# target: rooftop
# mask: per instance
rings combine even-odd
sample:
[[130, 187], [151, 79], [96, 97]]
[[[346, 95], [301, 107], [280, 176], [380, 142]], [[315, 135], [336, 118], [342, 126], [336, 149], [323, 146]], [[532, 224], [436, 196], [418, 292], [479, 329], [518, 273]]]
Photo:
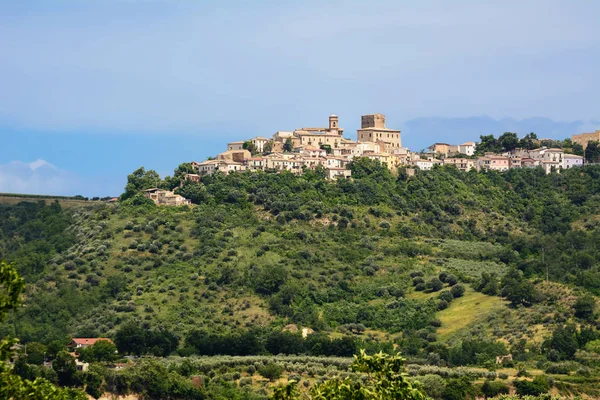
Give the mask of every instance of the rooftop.
[[96, 343], [98, 341], [109, 341], [107, 342], [113, 343], [111, 339], [107, 338], [73, 338], [72, 340], [75, 344], [80, 345], [92, 345]]

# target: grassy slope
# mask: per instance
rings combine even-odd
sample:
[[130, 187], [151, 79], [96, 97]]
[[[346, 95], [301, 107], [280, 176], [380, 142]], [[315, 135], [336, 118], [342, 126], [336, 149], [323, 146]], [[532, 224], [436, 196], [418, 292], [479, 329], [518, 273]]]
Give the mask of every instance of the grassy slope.
[[469, 328], [473, 322], [484, 319], [494, 310], [507, 305], [498, 297], [486, 296], [486, 295], [476, 292], [469, 288], [463, 297], [454, 300], [448, 308], [439, 312], [439, 317], [442, 322], [442, 326], [437, 331], [441, 339], [446, 339], [452, 334], [464, 329]]
[[[154, 215], [131, 216], [111, 211], [100, 223], [94, 211], [80, 209], [74, 219], [79, 242], [70, 252], [71, 256], [58, 257], [51, 273], [52, 279], [40, 281], [32, 292], [42, 290], [52, 293], [57, 282], [73, 282], [83, 291], [91, 289], [85, 278], [98, 272], [102, 283], [110, 275], [124, 274], [129, 281], [127, 295], [104, 302], [88, 312], [79, 315], [73, 333], [95, 330], [102, 334], [111, 334], [122, 322], [133, 318], [147, 322], [152, 326], [166, 325], [182, 333], [193, 327], [206, 326], [212, 329], [266, 325], [277, 319], [268, 309], [266, 299], [247, 288], [234, 285], [220, 285], [215, 289], [210, 286], [225, 267], [232, 267], [242, 274], [254, 265], [286, 263], [292, 276], [319, 289], [325, 288], [330, 277], [339, 276], [349, 265], [353, 273], [347, 276], [358, 291], [398, 282], [408, 288], [407, 298], [421, 300], [437, 297], [437, 293], [416, 292], [410, 289], [410, 271], [424, 271], [426, 280], [445, 269], [474, 279], [481, 271], [504, 271], [507, 267], [499, 261], [474, 261], [473, 254], [492, 253], [498, 249], [497, 245], [449, 240], [415, 238], [407, 240], [418, 246], [431, 246], [429, 255], [410, 256], [389, 251], [404, 239], [378, 226], [383, 219], [399, 225], [405, 218], [397, 216], [372, 217], [363, 208], [355, 208], [356, 220], [361, 223], [359, 236], [350, 227], [345, 235], [324, 224], [327, 220], [291, 223], [281, 227], [271, 219], [261, 218], [254, 222], [224, 223], [215, 231], [195, 237], [194, 230], [198, 227], [193, 212], [182, 209], [161, 209]], [[552, 306], [542, 305], [520, 310], [509, 309], [500, 299], [475, 292], [467, 285], [465, 296], [452, 302], [448, 309], [438, 312], [442, 325], [437, 331], [440, 341], [452, 341], [465, 335], [475, 326], [483, 326], [491, 337], [508, 342], [512, 338], [525, 336], [539, 343], [551, 332], [552, 326], [539, 321], [540, 316], [564, 311], [572, 305], [573, 295], [566, 286], [555, 284], [539, 284], [540, 288], [550, 297], [554, 294]], [[141, 227], [162, 215], [174, 228], [162, 226], [152, 233], [124, 229], [131, 220]], [[158, 236], [165, 244], [158, 257], [147, 250], [129, 249], [131, 243], [153, 241]], [[213, 257], [196, 256], [184, 261], [181, 256], [202, 249], [206, 243], [212, 244], [221, 243]], [[378, 269], [373, 276], [356, 272], [367, 262], [377, 263]], [[395, 335], [368, 328], [363, 335], [386, 340]], [[65, 269], [66, 262], [73, 259], [82, 261], [75, 271]], [[109, 248], [101, 255], [88, 249], [96, 249], [104, 243]], [[310, 260], [300, 260], [297, 254], [309, 250]], [[165, 262], [160, 266], [152, 266], [152, 259], [163, 258]], [[131, 305], [134, 311], [120, 311], [117, 306]], [[265, 232], [255, 236], [258, 225], [266, 226]], [[383, 304], [384, 298], [370, 300], [370, 304]], [[298, 240], [298, 233], [306, 233], [306, 239]], [[330, 331], [331, 337], [340, 337], [340, 332]], [[142, 260], [138, 265], [130, 263], [131, 259]], [[506, 370], [511, 377], [517, 372]], [[540, 370], [530, 370], [534, 374], [540, 374]]]

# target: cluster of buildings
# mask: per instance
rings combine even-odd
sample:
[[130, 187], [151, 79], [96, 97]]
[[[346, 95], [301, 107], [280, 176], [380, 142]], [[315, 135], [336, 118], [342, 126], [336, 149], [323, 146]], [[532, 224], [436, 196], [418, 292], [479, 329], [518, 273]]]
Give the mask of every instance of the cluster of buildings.
[[[278, 131], [270, 138], [260, 137], [228, 143], [227, 150], [213, 159], [202, 162], [191, 162], [197, 173], [188, 175], [187, 179], [198, 182], [202, 176], [213, 174], [218, 171], [225, 173], [241, 171], [270, 171], [277, 172], [286, 170], [296, 174], [301, 174], [307, 169], [313, 169], [319, 166], [325, 168], [328, 179], [347, 178], [351, 177], [351, 171], [346, 167], [355, 157], [365, 157], [379, 161], [392, 170], [402, 166], [424, 170], [430, 170], [436, 165], [454, 165], [460, 170], [488, 170], [505, 171], [512, 168], [541, 167], [548, 173], [583, 165], [583, 157], [566, 153], [561, 149], [543, 147], [535, 150], [518, 149], [504, 154], [489, 153], [479, 157], [474, 157], [477, 144], [473, 142], [468, 142], [457, 145], [436, 142], [423, 153], [414, 153], [402, 146], [400, 130], [387, 128], [384, 114], [370, 114], [361, 116], [361, 127], [357, 130], [356, 141], [343, 137], [344, 130], [339, 125], [339, 118], [335, 115], [330, 115], [328, 127], [305, 127], [290, 131]], [[595, 134], [600, 137], [600, 130]]]
[[476, 157], [463, 157], [466, 156], [474, 156], [476, 143], [469, 142], [458, 145], [452, 145], [444, 143], [437, 143], [429, 147], [425, 159], [419, 160], [413, 163], [423, 170], [429, 170], [435, 165], [455, 165], [459, 170], [468, 171], [474, 169], [478, 171], [485, 170], [506, 171], [512, 168], [529, 168], [542, 167], [546, 173], [557, 171], [583, 165], [585, 159], [581, 156], [567, 153], [562, 149], [542, 147], [533, 150], [517, 149], [499, 154], [495, 153], [486, 153], [482, 156]]
[[[200, 182], [202, 176], [210, 175], [216, 172], [264, 171], [275, 172], [288, 171], [300, 175], [305, 171], [320, 167], [324, 169], [329, 179], [344, 179], [352, 177], [347, 165], [357, 157], [364, 157], [378, 161], [392, 170], [405, 166], [409, 175], [416, 170], [430, 170], [437, 165], [452, 165], [461, 171], [480, 170], [506, 171], [512, 168], [530, 168], [541, 167], [548, 173], [583, 165], [584, 160], [581, 156], [565, 153], [563, 149], [542, 147], [533, 150], [517, 149], [500, 154], [490, 152], [475, 158], [477, 143], [469, 142], [460, 144], [436, 143], [423, 152], [414, 153], [402, 146], [401, 130], [387, 128], [384, 114], [369, 114], [361, 116], [361, 125], [356, 134], [356, 140], [345, 138], [337, 115], [329, 115], [328, 127], [305, 127], [290, 131], [278, 131], [271, 138], [259, 137], [228, 143], [227, 150], [204, 162], [192, 162], [195, 173], [186, 175], [187, 180]], [[153, 188], [144, 191], [145, 196], [159, 205], [179, 206], [192, 204], [189, 200], [170, 191]], [[580, 144], [585, 148], [590, 141], [600, 141], [600, 130], [573, 136], [572, 141]]]
[[208, 175], [218, 171], [226, 173], [246, 170], [281, 171], [286, 170], [296, 174], [301, 174], [307, 169], [314, 169], [320, 166], [326, 170], [329, 179], [350, 178], [351, 172], [346, 166], [356, 157], [366, 157], [380, 161], [391, 169], [409, 162], [410, 151], [401, 146], [401, 131], [386, 127], [384, 114], [369, 114], [361, 117], [361, 127], [357, 132], [357, 141], [342, 137], [344, 130], [339, 125], [339, 117], [331, 114], [327, 127], [305, 127], [290, 131], [277, 131], [272, 138], [257, 137], [244, 141], [227, 143], [227, 150], [212, 160], [192, 163], [198, 174], [190, 174], [187, 178], [191, 180], [199, 180], [201, 176]]

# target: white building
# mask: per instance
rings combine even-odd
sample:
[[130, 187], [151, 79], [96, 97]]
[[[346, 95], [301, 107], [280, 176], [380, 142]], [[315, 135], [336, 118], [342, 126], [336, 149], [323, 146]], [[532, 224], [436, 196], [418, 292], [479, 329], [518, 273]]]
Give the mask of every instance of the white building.
[[417, 160], [413, 162], [413, 164], [414, 166], [419, 168], [420, 170], [424, 170], [426, 171], [431, 170], [433, 166], [433, 162], [429, 160]]
[[256, 149], [259, 153], [262, 153], [264, 150], [265, 145], [271, 140], [263, 137], [256, 137], [252, 139], [251, 140], [251, 141], [254, 145]]
[[572, 154], [564, 154], [563, 159], [563, 169], [568, 169], [574, 167], [579, 167], [583, 165], [584, 158], [581, 156], [576, 155]]
[[475, 154], [476, 144], [475, 142], [466, 142], [464, 143], [459, 145], [459, 150], [457, 151], [461, 154], [464, 154], [469, 156], [473, 156]]

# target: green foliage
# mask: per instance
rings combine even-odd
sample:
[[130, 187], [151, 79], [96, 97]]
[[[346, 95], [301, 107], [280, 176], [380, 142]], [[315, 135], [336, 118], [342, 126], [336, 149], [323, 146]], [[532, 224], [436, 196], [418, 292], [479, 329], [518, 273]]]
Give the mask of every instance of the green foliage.
[[435, 277], [432, 277], [426, 284], [426, 288], [431, 291], [434, 292], [440, 291], [443, 287], [443, 283], [439, 278]]
[[263, 155], [266, 155], [271, 153], [272, 151], [273, 141], [268, 141], [268, 142], [264, 144], [263, 149]]
[[[181, 187], [199, 189], [198, 205], [188, 208], [153, 207], [141, 194], [120, 204], [66, 209], [32, 203], [0, 209], [0, 252], [20, 269], [29, 284], [24, 306], [8, 314], [0, 327], [0, 336], [19, 336], [25, 344], [61, 342], [61, 350], [70, 336], [111, 337], [126, 350], [122, 354], [222, 354], [228, 345], [232, 354], [349, 354], [364, 346], [371, 352], [397, 344], [413, 357], [438, 365], [455, 365], [446, 344], [453, 348], [465, 338], [481, 340], [502, 339], [528, 339], [516, 361], [532, 363], [559, 351], [530, 344], [534, 324], [552, 332], [558, 323], [572, 322], [571, 294], [553, 293], [538, 277], [561, 282], [593, 294], [600, 294], [600, 229], [595, 214], [600, 204], [600, 167], [590, 166], [548, 175], [534, 168], [501, 173], [465, 173], [442, 168], [399, 179], [376, 163], [356, 159], [356, 174], [352, 180], [329, 182], [318, 172], [303, 175], [259, 173], [216, 174], [202, 178], [202, 183]], [[447, 316], [460, 305], [470, 307], [474, 322], [456, 331], [448, 319], [438, 317], [437, 294], [415, 292], [440, 271], [446, 272], [443, 281], [450, 285], [449, 275], [487, 294], [509, 295], [514, 307], [500, 307], [501, 302], [470, 292], [440, 315]], [[461, 349], [454, 362], [489, 366], [499, 349]], [[315, 330], [306, 340], [280, 330], [289, 323]], [[592, 337], [584, 327], [574, 335], [578, 348], [584, 348]], [[158, 332], [162, 329], [183, 341], [185, 348], [162, 334], [149, 340], [143, 331]], [[203, 340], [187, 340], [196, 327], [202, 327]], [[229, 394], [231, 388], [215, 379], [215, 389]], [[31, 364], [23, 373], [34, 378], [40, 369]], [[160, 183], [160, 187], [172, 187], [175, 176]], [[138, 326], [125, 335], [118, 334], [131, 324]], [[46, 357], [59, 353], [54, 344]], [[184, 176], [186, 166], [174, 175]], [[205, 387], [214, 385], [210, 377]], [[498, 281], [507, 272], [501, 286]]]
[[122, 391], [137, 393], [144, 398], [156, 400], [173, 398], [180, 399], [202, 399], [205, 397], [203, 391], [199, 388], [195, 387], [191, 381], [182, 377], [174, 372], [170, 372], [164, 365], [155, 360], [147, 359], [139, 362], [129, 371], [124, 375], [124, 381], [120, 385], [123, 387]]
[[19, 273], [25, 277], [29, 282], [42, 275], [47, 264], [56, 254], [66, 250], [73, 242], [73, 233], [66, 231], [71, 221], [70, 215], [66, 214], [57, 201], [47, 205], [44, 200], [36, 202], [23, 202], [11, 207], [0, 205], [0, 258], [14, 263], [18, 268]]
[[446, 385], [444, 380], [441, 376], [437, 375], [430, 374], [430, 375], [419, 376], [416, 380], [420, 383], [423, 390], [430, 398], [435, 399], [442, 399], [442, 395]]
[[95, 343], [91, 346], [81, 349], [79, 355], [79, 360], [90, 363], [95, 362], [109, 362], [114, 361], [118, 358], [116, 346], [112, 343], [108, 341], [104, 340], [100, 340]]
[[[65, 389], [58, 388], [45, 379], [41, 378], [37, 378], [33, 381], [22, 378], [9, 369], [6, 362], [12, 354], [11, 347], [17, 342], [11, 338], [6, 338], [0, 341], [0, 398], [19, 400], [31, 399], [82, 400], [86, 399], [85, 395], [81, 392], [77, 390]], [[19, 296], [23, 286], [23, 281], [18, 274], [14, 267], [0, 260], [0, 320], [2, 320], [8, 311], [16, 308], [19, 302]]]
[[465, 290], [464, 286], [460, 285], [456, 285], [452, 287], [450, 292], [454, 298], [458, 298], [464, 296]]
[[354, 159], [349, 163], [347, 168], [352, 171], [352, 176], [358, 179], [367, 177], [374, 180], [381, 182], [385, 180], [389, 180], [391, 176], [391, 173], [386, 165], [377, 160], [370, 159], [366, 157], [359, 157]]
[[512, 269], [503, 277], [501, 285], [502, 285], [502, 294], [515, 306], [519, 305], [530, 306], [540, 301], [540, 296], [532, 283], [524, 278], [522, 271]]
[[287, 138], [284, 143], [283, 146], [283, 151], [286, 152], [292, 152], [293, 148], [293, 141], [291, 138]]
[[287, 278], [287, 271], [282, 265], [267, 265], [266, 266], [258, 268], [258, 270], [253, 272], [253, 276], [252, 278], [256, 292], [262, 294], [270, 295], [276, 293], [285, 282]]
[[185, 174], [194, 174], [197, 172], [191, 163], [181, 163], [174, 171], [173, 177], [168, 176], [161, 182], [160, 187], [167, 189], [172, 190], [176, 188], [189, 181], [185, 179]]
[[588, 294], [578, 297], [573, 307], [575, 311], [575, 316], [581, 319], [586, 320], [592, 320], [594, 316], [596, 304], [595, 298]]
[[[161, 187], [162, 181], [158, 173], [152, 170], [146, 171], [144, 167], [140, 167], [127, 177], [127, 182], [124, 193], [120, 196], [120, 200], [123, 201], [132, 198], [137, 195], [143, 190], [152, 188]], [[138, 205], [137, 203], [132, 205]]]
[[547, 378], [544, 376], [536, 376], [532, 381], [524, 380], [515, 380], [513, 383], [516, 389], [517, 394], [524, 396], [536, 396], [547, 393], [550, 389], [550, 385]]
[[19, 296], [24, 285], [24, 281], [19, 275], [14, 267], [0, 260], [0, 320], [2, 320], [8, 311], [16, 308], [19, 302]]
[[563, 326], [560, 326], [553, 331], [551, 338], [550, 338], [544, 342], [543, 347], [547, 352], [554, 350], [560, 355], [560, 359], [569, 359], [573, 357], [579, 346], [576, 335], [577, 335], [577, 331], [574, 325], [567, 325]]
[[474, 285], [474, 289], [485, 294], [492, 296], [498, 295], [500, 291], [500, 284], [497, 275], [494, 273], [482, 272], [480, 280]]
[[278, 364], [272, 362], [258, 368], [257, 372], [262, 376], [270, 381], [274, 381], [280, 378], [284, 370], [282, 366]]
[[152, 208], [156, 205], [152, 200], [144, 196], [142, 193], [138, 192], [129, 197], [120, 203], [125, 207], [134, 207], [139, 208], [141, 207]]
[[193, 204], [200, 204], [206, 201], [208, 195], [205, 187], [202, 183], [194, 182], [186, 180], [183, 185], [175, 190], [175, 193], [180, 195], [187, 199], [191, 200]]
[[43, 363], [45, 354], [47, 350], [47, 346], [41, 343], [36, 342], [32, 342], [27, 344], [26, 349], [27, 353], [27, 357], [26, 362], [29, 364], [39, 365]]
[[445, 388], [441, 395], [444, 400], [457, 400], [474, 399], [476, 394], [475, 388], [473, 386], [470, 379], [467, 377], [457, 378], [448, 380]]
[[157, 356], [167, 356], [177, 349], [179, 342], [179, 338], [171, 332], [165, 329], [148, 330], [140, 326], [133, 321], [120, 327], [115, 336], [115, 343], [117, 348], [120, 353], [138, 355], [151, 354]]
[[584, 155], [586, 162], [592, 163], [596, 163], [600, 162], [600, 143], [596, 141], [590, 141], [587, 145], [584, 152]]
[[253, 155], [257, 154], [258, 152], [258, 151], [256, 147], [252, 141], [245, 141], [243, 144], [243, 149], [247, 150]]
[[519, 145], [520, 148], [528, 150], [532, 150], [536, 148], [537, 136], [534, 132], [532, 132], [526, 135], [520, 140]]
[[331, 145], [325, 144], [321, 144], [320, 147], [320, 149], [325, 150], [327, 154], [332, 154], [333, 150], [331, 147]]
[[505, 133], [501, 135], [498, 139], [498, 144], [503, 148], [501, 149], [505, 151], [509, 151], [513, 150], [518, 147], [519, 143], [519, 140], [516, 133], [506, 132]]
[[444, 290], [443, 292], [442, 290], [438, 296], [439, 300], [446, 301], [447, 303], [451, 303], [453, 301], [454, 297], [452, 293], [448, 290]]
[[499, 356], [508, 354], [507, 350], [504, 344], [500, 342], [496, 342], [473, 339], [464, 339], [461, 344], [454, 347], [450, 350], [449, 359], [452, 365], [456, 366], [465, 365], [482, 365], [490, 361], [495, 360], [496, 356]]
[[482, 155], [487, 152], [491, 152], [498, 153], [502, 151], [502, 146], [494, 136], [495, 135], [481, 135], [480, 140], [476, 147], [476, 155]]
[[[427, 399], [422, 391], [407, 380], [404, 373], [404, 359], [398, 355], [392, 356], [382, 353], [369, 356], [362, 350], [355, 358], [352, 371], [368, 374], [363, 381], [354, 381], [348, 378], [344, 379], [334, 379], [328, 380], [312, 388], [310, 392], [310, 399], [320, 400], [331, 399], [378, 399], [382, 400], [391, 399], [407, 400], [412, 399]], [[295, 387], [296, 382], [292, 381], [287, 386], [276, 388], [272, 399], [285, 400], [297, 399], [301, 397]]]
[[510, 394], [510, 387], [503, 382], [499, 381], [494, 381], [486, 380], [481, 388], [481, 393], [487, 397], [485, 398], [490, 398], [495, 397], [499, 395], [506, 394]]

